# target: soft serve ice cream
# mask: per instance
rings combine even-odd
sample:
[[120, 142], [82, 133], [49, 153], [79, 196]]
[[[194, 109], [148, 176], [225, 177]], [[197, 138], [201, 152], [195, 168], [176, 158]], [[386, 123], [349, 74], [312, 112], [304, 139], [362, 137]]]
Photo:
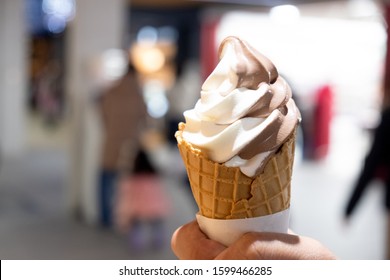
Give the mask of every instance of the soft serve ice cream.
[[212, 161], [223, 164], [229, 167], [239, 167], [242, 173], [249, 177], [254, 177], [261, 173], [267, 161], [294, 132], [300, 118], [300, 114], [291, 95], [291, 89], [284, 79], [280, 76], [272, 62], [245, 42], [236, 37], [228, 37], [220, 44], [219, 53], [220, 61], [214, 70], [203, 84], [200, 98], [193, 109], [184, 112], [185, 124], [182, 134], [184, 140], [200, 150]]
[[175, 135], [178, 143], [178, 147], [185, 166], [193, 195], [199, 209], [196, 218], [200, 229], [210, 238], [227, 246], [233, 243], [245, 232], [267, 231], [272, 232], [288, 232], [291, 190], [291, 181], [293, 168], [296, 130], [300, 118], [300, 114], [291, 96], [291, 90], [284, 79], [280, 77], [274, 65], [245, 42], [236, 37], [228, 37], [221, 44], [219, 51], [220, 60], [215, 69], [203, 84], [200, 98], [193, 109], [184, 112], [185, 123], [179, 123], [179, 128]]

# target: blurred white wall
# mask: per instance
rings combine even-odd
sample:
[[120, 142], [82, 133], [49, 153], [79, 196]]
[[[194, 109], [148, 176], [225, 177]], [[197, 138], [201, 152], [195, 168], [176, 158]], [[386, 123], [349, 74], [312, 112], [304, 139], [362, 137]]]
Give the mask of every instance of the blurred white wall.
[[383, 71], [383, 63], [386, 51], [386, 42], [387, 36], [380, 8], [374, 1], [364, 1], [368, 6], [362, 6], [361, 1], [338, 1], [333, 3], [310, 4], [297, 6], [293, 9], [285, 11], [270, 12], [266, 9], [258, 11], [234, 11], [227, 13], [221, 18], [221, 22], [217, 32], [217, 41], [221, 42], [225, 36], [232, 35], [240, 36], [249, 42], [273, 61], [281, 74], [287, 77], [303, 100], [310, 100], [318, 87], [325, 84], [329, 84], [333, 86], [335, 93], [335, 111], [343, 113], [350, 113], [364, 119], [367, 110], [377, 109], [379, 105]]
[[108, 49], [121, 48], [123, 43], [125, 23], [128, 1], [124, 0], [86, 0], [76, 2], [76, 16], [69, 27], [67, 44], [67, 62], [68, 66], [67, 81], [67, 94], [71, 127], [70, 151], [69, 200], [71, 210], [78, 213], [90, 223], [95, 223], [97, 219], [97, 177], [99, 158], [99, 136], [96, 112], [93, 111], [92, 103], [97, 90], [95, 78], [91, 72], [91, 62], [101, 55]]
[[25, 145], [25, 101], [27, 94], [27, 70], [28, 66], [27, 51], [27, 35], [24, 12], [24, 0], [1, 0], [0, 3], [0, 97], [0, 153], [5, 157], [11, 157], [16, 156], [24, 151]]

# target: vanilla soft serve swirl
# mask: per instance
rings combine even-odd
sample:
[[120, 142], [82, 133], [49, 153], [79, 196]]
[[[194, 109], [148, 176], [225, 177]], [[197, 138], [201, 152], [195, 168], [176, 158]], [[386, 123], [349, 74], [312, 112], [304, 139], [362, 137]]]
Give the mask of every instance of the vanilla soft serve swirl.
[[185, 140], [201, 150], [210, 160], [230, 166], [240, 168], [243, 173], [250, 177], [257, 175], [262, 169], [267, 160], [287, 139], [294, 131], [296, 126], [300, 119], [300, 114], [291, 96], [291, 89], [283, 78], [279, 76], [277, 70], [270, 60], [251, 47], [245, 42], [236, 37], [228, 37], [221, 44], [219, 50], [220, 61], [214, 70], [203, 84], [200, 98], [193, 109], [184, 112], [186, 124], [182, 135]]

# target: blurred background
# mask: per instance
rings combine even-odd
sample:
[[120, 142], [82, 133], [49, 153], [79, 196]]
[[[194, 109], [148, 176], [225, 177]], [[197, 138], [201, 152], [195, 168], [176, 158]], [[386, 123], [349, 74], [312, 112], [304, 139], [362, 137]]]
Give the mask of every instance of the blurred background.
[[[345, 217], [345, 209], [371, 144], [373, 132], [378, 124], [381, 112], [389, 97], [388, 84], [390, 63], [387, 59], [387, 43], [390, 2], [376, 0], [303, 1], [235, 0], [111, 0], [0, 0], [0, 259], [175, 259], [170, 247], [170, 236], [177, 227], [192, 220], [197, 210], [191, 195], [184, 168], [176, 146], [174, 134], [183, 111], [192, 107], [198, 98], [202, 82], [217, 64], [217, 47], [226, 35], [240, 36], [270, 58], [290, 84], [303, 117], [299, 134], [292, 186], [291, 227], [296, 233], [316, 238], [332, 250], [340, 259], [384, 259], [388, 257], [390, 219], [384, 205], [385, 190], [382, 176], [372, 181], [349, 218]], [[111, 164], [105, 163], [111, 155]]]

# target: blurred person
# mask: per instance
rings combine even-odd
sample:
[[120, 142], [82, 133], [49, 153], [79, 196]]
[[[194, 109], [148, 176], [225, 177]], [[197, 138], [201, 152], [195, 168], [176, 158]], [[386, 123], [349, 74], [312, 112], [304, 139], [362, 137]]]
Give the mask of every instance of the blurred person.
[[[130, 248], [137, 250], [145, 249], [146, 245], [150, 244], [156, 249], [161, 248], [164, 244], [166, 236], [164, 229], [164, 221], [169, 212], [169, 203], [163, 188], [163, 183], [159, 173], [149, 158], [148, 154], [141, 148], [138, 152], [132, 170], [129, 174], [124, 173], [119, 180], [119, 188], [116, 196], [115, 211], [115, 218], [118, 228], [122, 231], [127, 232]], [[146, 229], [149, 229], [150, 239], [144, 234]]]
[[242, 235], [238, 240], [228, 247], [210, 239], [201, 231], [196, 221], [192, 221], [176, 230], [172, 237], [171, 245], [174, 252], [179, 259], [223, 259], [238, 260], [242, 259], [253, 260], [265, 260], [276, 259], [285, 260], [289, 259], [302, 260], [332, 260], [336, 259], [335, 255], [325, 247], [321, 243], [314, 239], [293, 234], [289, 234], [265, 232], [252, 232]]
[[107, 90], [101, 96], [99, 102], [104, 136], [103, 141], [101, 165], [100, 178], [99, 195], [100, 221], [102, 225], [108, 227], [112, 225], [112, 206], [117, 180], [121, 169], [127, 168], [134, 160], [140, 144], [140, 133], [145, 123], [147, 113], [141, 90], [136, 76], [136, 72], [132, 64], [129, 63], [127, 73]]
[[365, 159], [364, 163], [354, 187], [354, 188], [344, 211], [344, 216], [346, 220], [349, 220], [359, 201], [367, 188], [374, 179], [379, 179], [383, 181], [385, 190], [384, 201], [384, 207], [387, 213], [388, 218], [387, 221], [387, 236], [387, 259], [390, 259], [390, 143], [390, 105], [388, 105], [382, 110], [380, 123], [375, 130], [371, 147]]
[[373, 180], [377, 178], [383, 180], [385, 188], [384, 205], [386, 210], [390, 215], [390, 139], [390, 106], [388, 106], [381, 112], [381, 120], [374, 132], [372, 144], [370, 149], [365, 159], [364, 164], [345, 209], [344, 214], [345, 218], [349, 219], [354, 211], [364, 192], [371, 182]]

